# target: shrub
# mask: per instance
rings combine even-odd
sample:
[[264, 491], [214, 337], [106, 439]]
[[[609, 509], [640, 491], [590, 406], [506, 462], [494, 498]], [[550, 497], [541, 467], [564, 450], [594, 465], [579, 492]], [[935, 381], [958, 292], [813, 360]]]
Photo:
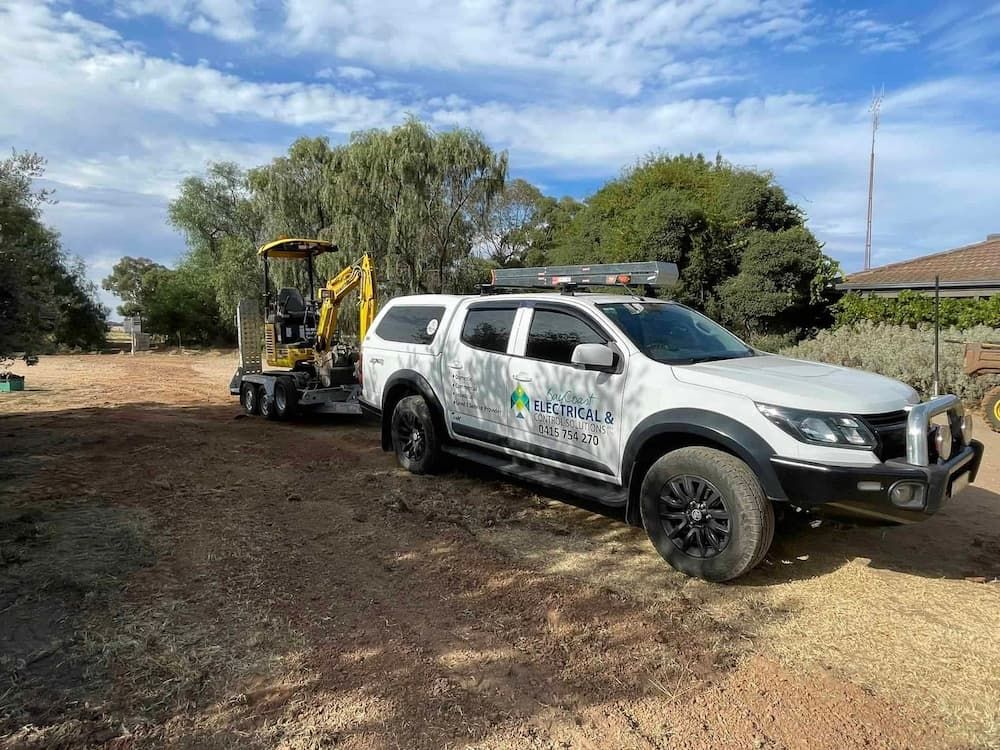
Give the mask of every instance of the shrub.
[[793, 347], [797, 342], [798, 336], [793, 332], [780, 334], [775, 333], [752, 336], [745, 338], [746, 342], [755, 348], [763, 351], [772, 353], [781, 351], [789, 347]]
[[[781, 353], [786, 356], [867, 370], [905, 382], [927, 397], [931, 394], [933, 381], [934, 334], [932, 329], [864, 322], [823, 331], [814, 338], [785, 349]], [[940, 392], [954, 393], [967, 402], [978, 402], [987, 390], [1000, 382], [1000, 376], [967, 377], [963, 369], [964, 348], [962, 342], [1000, 341], [1000, 330], [985, 326], [979, 326], [962, 331], [956, 328], [942, 329], [940, 335]]]
[[[834, 308], [837, 325], [851, 325], [866, 321], [877, 323], [917, 327], [934, 322], [934, 303], [933, 296], [904, 289], [897, 298], [863, 296], [853, 293], [844, 295]], [[940, 298], [940, 319], [942, 327], [954, 327], [965, 329], [977, 326], [1000, 327], [1000, 294], [986, 299], [958, 298]]]

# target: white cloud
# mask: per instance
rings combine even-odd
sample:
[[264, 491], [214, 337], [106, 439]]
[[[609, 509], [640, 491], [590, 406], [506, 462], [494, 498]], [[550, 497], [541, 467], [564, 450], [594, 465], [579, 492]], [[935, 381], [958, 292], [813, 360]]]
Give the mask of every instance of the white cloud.
[[919, 42], [920, 34], [910, 23], [892, 24], [874, 19], [868, 9], [848, 11], [837, 19], [837, 25], [841, 28], [843, 37], [847, 43], [858, 46], [866, 52], [897, 52], [913, 46]]
[[[520, 168], [590, 178], [612, 175], [621, 167], [650, 152], [722, 154], [733, 163], [773, 171], [790, 196], [809, 214], [811, 227], [851, 271], [859, 266], [863, 250], [870, 127], [865, 100], [827, 103], [813, 96], [787, 95], [734, 100], [689, 99], [658, 104], [611, 108], [585, 107], [511, 106], [499, 103], [436, 111], [433, 118], [440, 127], [463, 125], [480, 129], [493, 144], [511, 149], [511, 163]], [[881, 262], [976, 241], [992, 230], [1000, 187], [983, 177], [1000, 173], [1000, 130], [957, 117], [950, 107], [960, 89], [995, 90], [1000, 79], [958, 79], [898, 92], [886, 97], [879, 134], [875, 200], [875, 260]], [[948, 118], [925, 113], [949, 111]]]
[[[203, 64], [185, 65], [179, 57], [158, 57], [104, 25], [36, 0], [8, 0], [0, 5], [0, 70], [0, 102], [0, 142], [44, 153], [62, 202], [46, 213], [66, 237], [69, 249], [94, 259], [95, 280], [115, 254], [144, 254], [166, 263], [181, 250], [182, 242], [165, 224], [165, 206], [181, 178], [218, 159], [258, 165], [279, 154], [296, 135], [327, 134], [339, 140], [356, 129], [393, 125], [411, 112], [440, 127], [477, 127], [495, 147], [510, 149], [513, 169], [538, 174], [540, 182], [601, 181], [651, 151], [721, 153], [738, 164], [771, 170], [810, 217], [811, 227], [848, 269], [859, 266], [863, 242], [869, 130], [865, 91], [849, 98], [786, 90], [782, 81], [762, 80], [740, 57], [756, 43], [816, 45], [817, 17], [804, 0], [593, 1], [575, 15], [559, 4], [490, 0], [449, 7], [423, 0], [403, 11], [402, 1], [322, 3], [288, 0], [290, 38], [310, 51], [284, 61], [300, 67], [303, 80], [272, 82]], [[988, 177], [1000, 173], [1000, 126], [985, 92], [997, 90], [997, 77], [972, 73], [928, 78], [887, 94], [880, 133], [875, 202], [875, 257], [878, 262], [973, 241], [991, 231], [1000, 190]], [[131, 12], [155, 13], [171, 24], [188, 27], [204, 17], [210, 34], [248, 33], [210, 29], [231, 5], [252, 21], [253, 7], [247, 4], [134, 0]], [[830, 26], [835, 37], [852, 24], [861, 48], [890, 44], [896, 27], [876, 28], [867, 14]], [[730, 84], [725, 98], [707, 96], [712, 86], [746, 82], [742, 95]], [[384, 77], [390, 67], [407, 85]]]
[[375, 73], [369, 69], [353, 66], [338, 66], [335, 68], [326, 67], [316, 73], [316, 78], [327, 79], [334, 79], [338, 78], [353, 81], [363, 81], [371, 79], [375, 77]]
[[581, 5], [570, 0], [540, 3], [529, 0], [485, 0], [473, 3], [442, 3], [435, 0], [346, 0], [335, 4], [319, 0], [287, 0], [287, 31], [291, 42], [301, 49], [362, 61], [379, 68], [405, 69], [412, 66], [449, 71], [466, 71], [471, 68], [527, 71], [535, 75], [593, 85], [629, 96], [639, 95], [647, 78], [657, 72], [673, 52], [699, 53], [702, 62], [751, 40], [791, 40], [811, 23], [806, 0], [625, 0]]
[[257, 34], [253, 18], [255, 2], [248, 0], [115, 0], [115, 12], [122, 17], [156, 16], [173, 25], [185, 26], [192, 32], [210, 35], [227, 42], [242, 42], [255, 38]]
[[[0, 11], [0, 68], [18, 73], [0, 78], [0, 100], [20, 104], [0, 109], [0, 134], [23, 147], [47, 151], [53, 164], [76, 173], [63, 178], [73, 184], [136, 177], [159, 163], [188, 167], [215, 156], [245, 149], [238, 128], [268, 122], [291, 128], [309, 128], [341, 134], [398, 121], [404, 106], [385, 98], [372, 98], [345, 92], [329, 84], [251, 82], [204, 65], [185, 65], [174, 60], [149, 56], [103, 27], [69, 14], [57, 15], [45, 6], [30, 2], [15, 2]], [[175, 169], [151, 173], [134, 186], [141, 190], [154, 183], [160, 192], [165, 177], [174, 178]]]

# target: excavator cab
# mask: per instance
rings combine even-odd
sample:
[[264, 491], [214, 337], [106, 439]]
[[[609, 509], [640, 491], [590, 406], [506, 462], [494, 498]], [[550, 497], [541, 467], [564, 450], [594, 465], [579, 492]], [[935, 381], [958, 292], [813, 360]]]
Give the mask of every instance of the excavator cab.
[[[338, 248], [334, 243], [311, 239], [280, 239], [260, 247], [258, 254], [262, 260], [265, 315], [265, 342], [266, 362], [269, 366], [293, 368], [313, 361], [319, 318], [319, 307], [315, 294], [315, 258], [323, 253], [336, 252]], [[270, 276], [270, 264], [272, 260], [304, 262], [307, 270], [308, 288], [305, 292], [293, 287], [273, 288]]]

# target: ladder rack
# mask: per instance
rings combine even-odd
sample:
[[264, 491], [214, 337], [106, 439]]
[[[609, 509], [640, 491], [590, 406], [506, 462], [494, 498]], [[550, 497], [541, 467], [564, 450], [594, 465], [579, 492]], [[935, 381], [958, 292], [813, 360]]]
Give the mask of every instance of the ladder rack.
[[658, 261], [626, 262], [625, 263], [493, 269], [490, 287], [496, 288], [545, 289], [563, 289], [570, 290], [578, 287], [607, 286], [669, 287], [676, 283], [679, 275], [676, 264]]

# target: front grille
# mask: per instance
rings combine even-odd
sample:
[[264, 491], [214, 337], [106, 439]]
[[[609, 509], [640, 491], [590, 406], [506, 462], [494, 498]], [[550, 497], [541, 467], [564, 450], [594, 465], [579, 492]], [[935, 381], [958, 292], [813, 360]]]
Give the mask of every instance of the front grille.
[[906, 458], [907, 411], [900, 411], [869, 415], [859, 415], [874, 433], [878, 439], [878, 444], [875, 451], [880, 460], [885, 461], [891, 459]]

